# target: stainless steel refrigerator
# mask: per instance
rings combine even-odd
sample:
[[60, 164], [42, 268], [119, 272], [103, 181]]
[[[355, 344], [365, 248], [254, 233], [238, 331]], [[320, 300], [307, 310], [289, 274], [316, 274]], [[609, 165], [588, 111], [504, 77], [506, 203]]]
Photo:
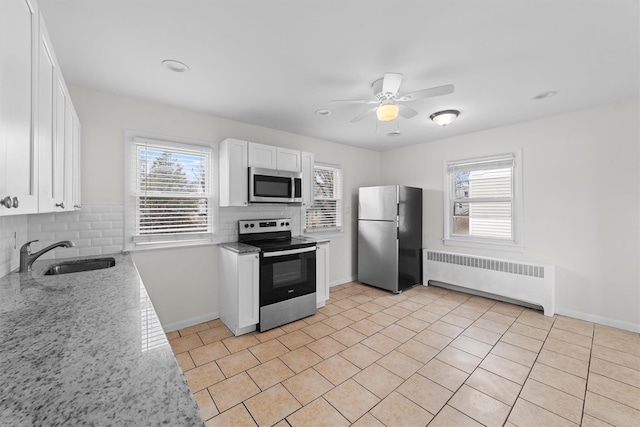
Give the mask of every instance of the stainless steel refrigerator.
[[422, 189], [396, 185], [364, 187], [359, 189], [358, 213], [358, 281], [396, 293], [422, 282]]

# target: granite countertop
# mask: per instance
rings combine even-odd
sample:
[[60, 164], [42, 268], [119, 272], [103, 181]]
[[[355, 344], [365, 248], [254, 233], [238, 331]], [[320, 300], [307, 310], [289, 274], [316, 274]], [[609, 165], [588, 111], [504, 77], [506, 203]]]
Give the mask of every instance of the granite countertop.
[[117, 266], [107, 269], [45, 277], [43, 273], [50, 264], [63, 260], [38, 260], [29, 273], [10, 273], [0, 279], [0, 424], [16, 426], [46, 425], [189, 426], [204, 425], [187, 384], [174, 356], [130, 255], [113, 255]]
[[221, 247], [232, 251], [241, 254], [258, 253], [260, 252], [260, 248], [246, 244], [238, 242], [227, 242], [219, 244]]

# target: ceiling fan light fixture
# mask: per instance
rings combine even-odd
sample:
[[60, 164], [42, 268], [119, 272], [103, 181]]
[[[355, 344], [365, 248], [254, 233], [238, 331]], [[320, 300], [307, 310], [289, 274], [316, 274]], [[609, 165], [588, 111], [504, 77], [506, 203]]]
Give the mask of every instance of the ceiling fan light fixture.
[[399, 108], [396, 104], [390, 103], [384, 103], [377, 108], [376, 113], [377, 119], [384, 122], [391, 121], [398, 117]]
[[431, 114], [430, 118], [433, 122], [441, 126], [445, 126], [452, 123], [457, 118], [461, 111], [455, 110], [444, 110]]

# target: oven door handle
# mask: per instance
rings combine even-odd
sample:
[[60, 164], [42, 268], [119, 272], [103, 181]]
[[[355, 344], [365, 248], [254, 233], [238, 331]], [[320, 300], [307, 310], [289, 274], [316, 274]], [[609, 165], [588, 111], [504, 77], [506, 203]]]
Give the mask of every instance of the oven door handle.
[[317, 247], [315, 246], [311, 246], [313, 247], [309, 247], [289, 250], [269, 252], [264, 252], [263, 255], [265, 258], [281, 256], [297, 254], [314, 251], [316, 251]]

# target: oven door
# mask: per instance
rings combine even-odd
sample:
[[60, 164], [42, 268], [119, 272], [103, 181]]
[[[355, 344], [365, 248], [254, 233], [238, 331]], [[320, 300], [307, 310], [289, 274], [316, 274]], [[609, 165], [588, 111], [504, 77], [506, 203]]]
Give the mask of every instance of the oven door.
[[316, 246], [287, 250], [282, 250], [271, 252], [262, 252], [260, 258], [260, 306], [263, 307], [275, 303], [316, 292]]

